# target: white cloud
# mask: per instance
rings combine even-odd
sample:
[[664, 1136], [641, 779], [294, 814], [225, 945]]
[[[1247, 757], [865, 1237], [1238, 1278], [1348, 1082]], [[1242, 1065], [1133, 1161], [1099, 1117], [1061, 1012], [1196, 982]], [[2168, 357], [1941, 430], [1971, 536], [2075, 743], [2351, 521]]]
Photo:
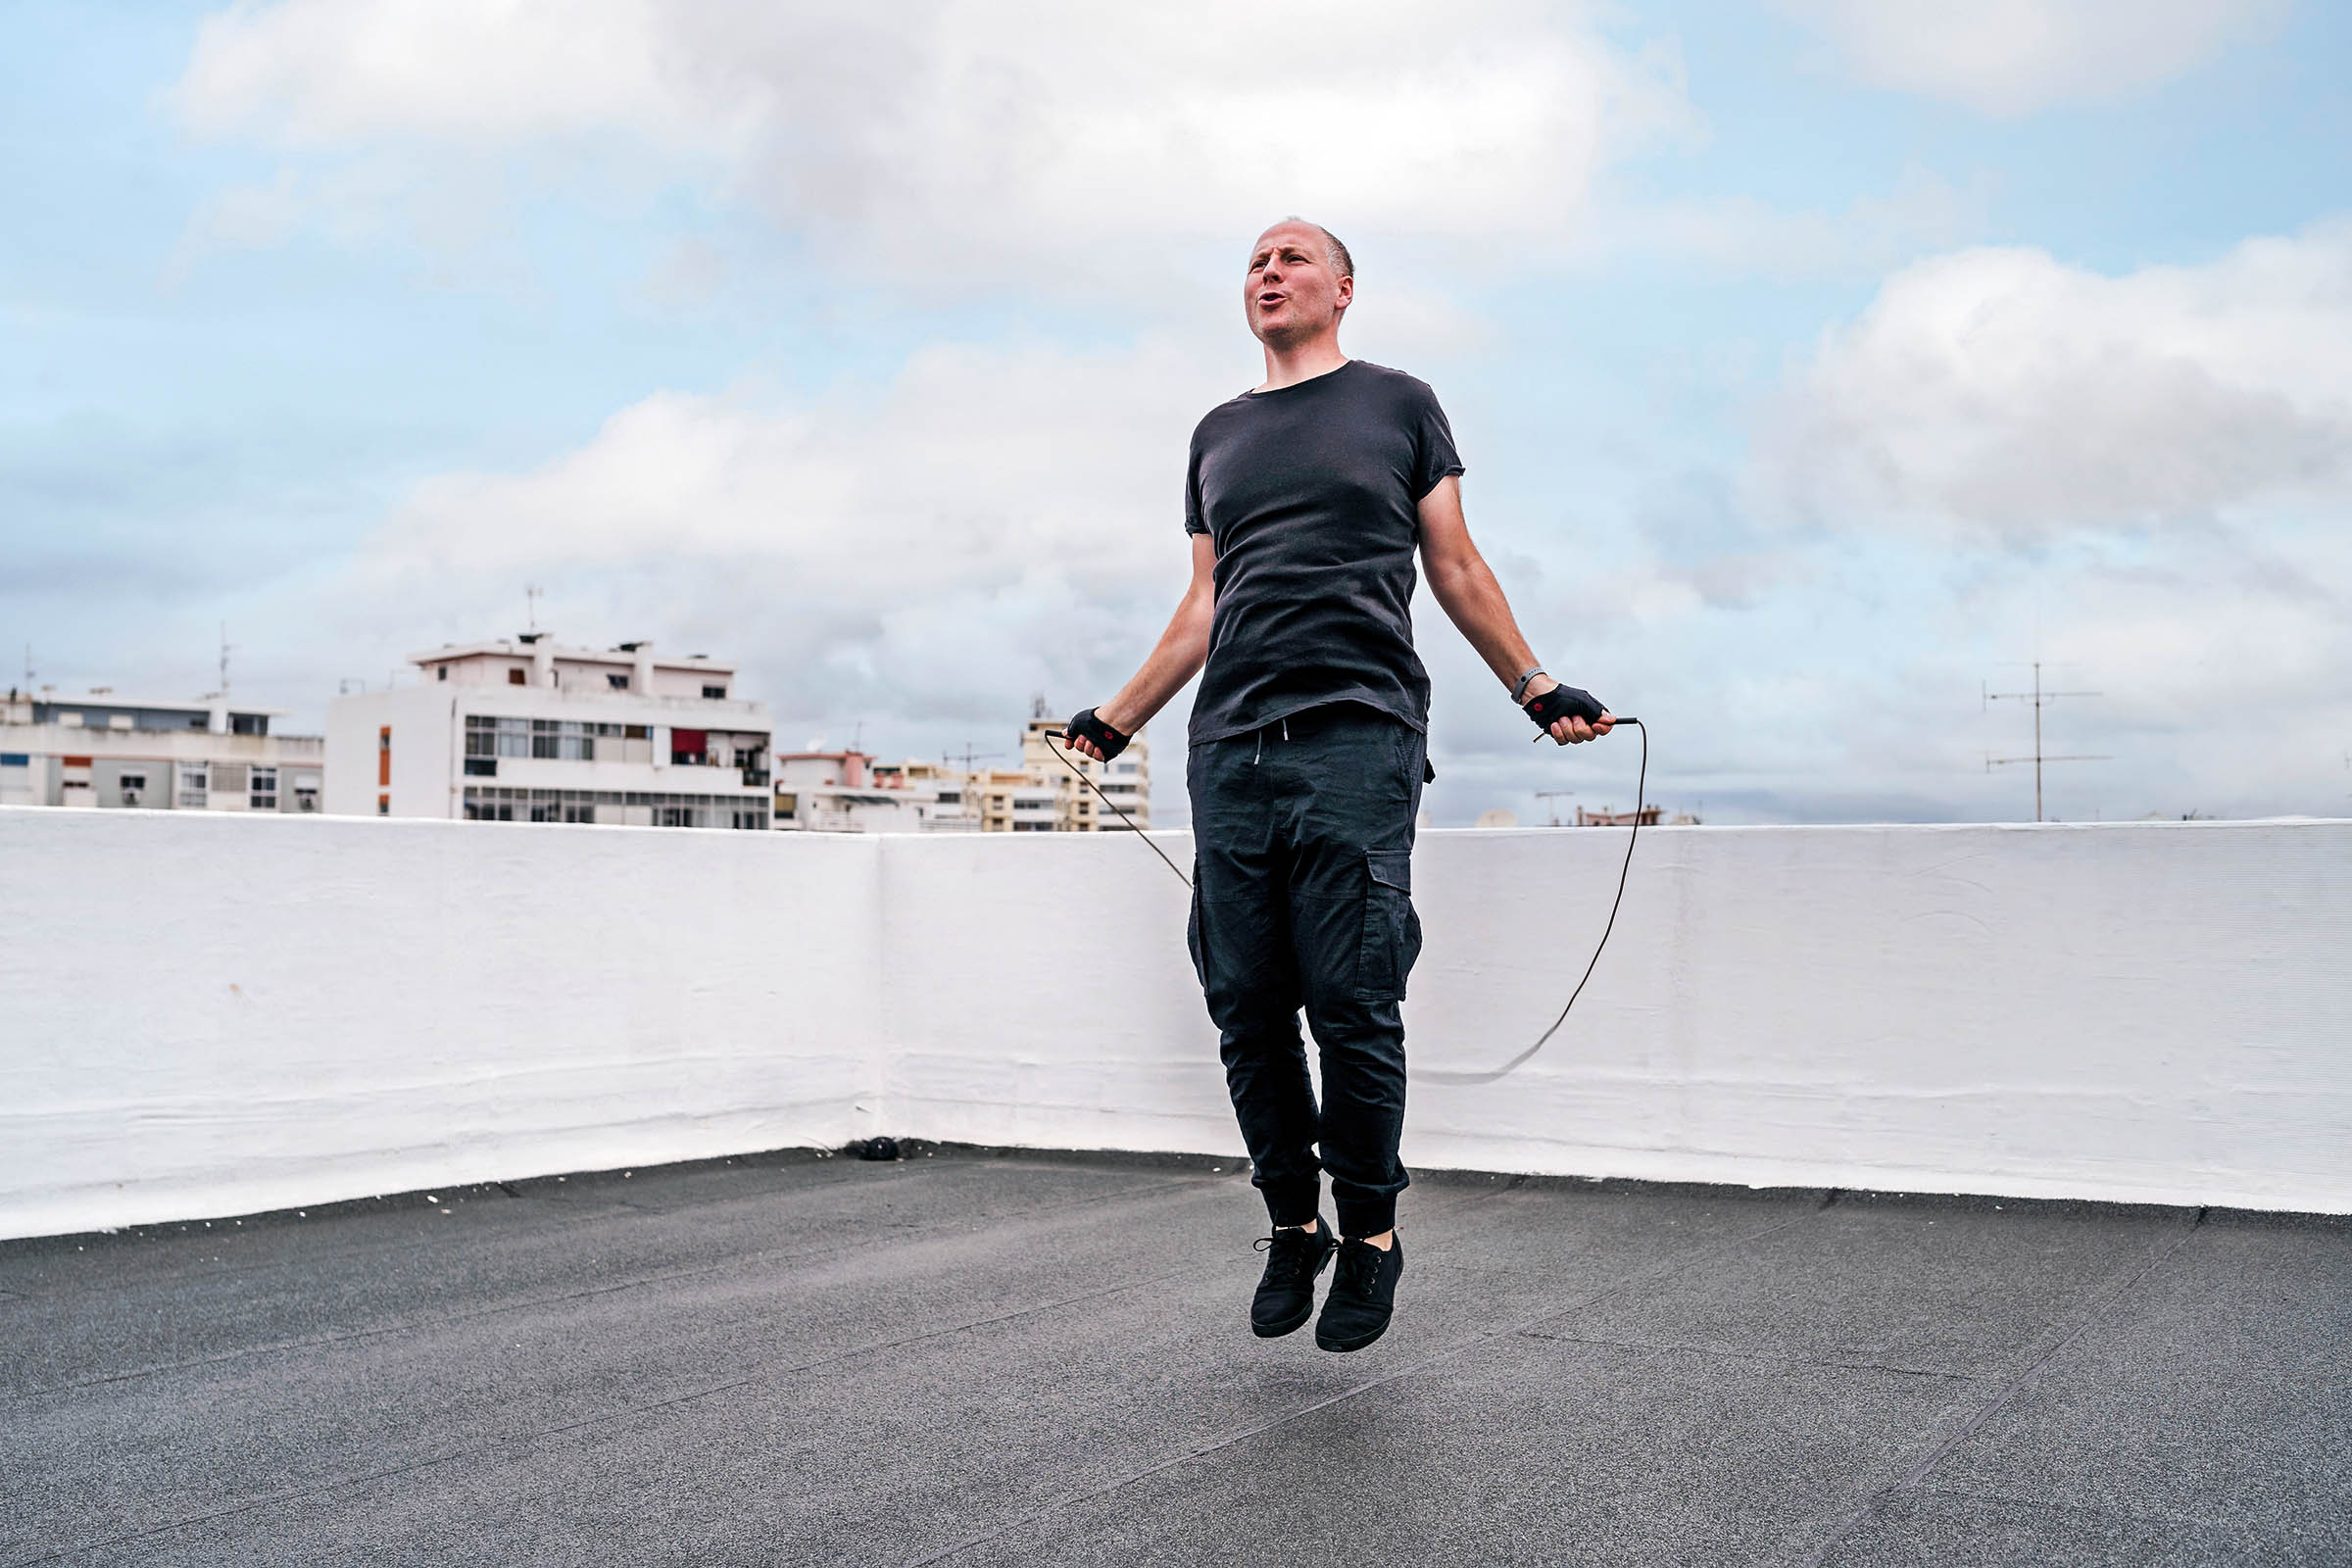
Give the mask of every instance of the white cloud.
[[173, 99], [184, 122], [199, 132], [340, 154], [390, 143], [439, 145], [460, 156], [619, 139], [689, 159], [724, 188], [762, 203], [790, 223], [851, 246], [882, 272], [1053, 265], [1089, 278], [1121, 264], [1083, 250], [1089, 236], [1225, 239], [1291, 209], [1397, 235], [1445, 235], [1469, 222], [1524, 233], [1561, 233], [1572, 225], [1595, 172], [1608, 157], [1694, 126], [1672, 49], [1628, 53], [1529, 0], [1474, 0], [1450, 9], [1442, 27], [1416, 3], [1311, 0], [1275, 18], [1239, 0], [1163, 6], [952, 0], [872, 10], [616, 0], [288, 0], [276, 5], [240, 4], [208, 20]]
[[1210, 363], [1163, 342], [1094, 356], [944, 347], [923, 351], [877, 396], [845, 391], [806, 403], [660, 393], [619, 411], [586, 445], [529, 473], [450, 475], [421, 486], [367, 546], [343, 602], [381, 607], [387, 635], [416, 638], [415, 607], [427, 605], [455, 636], [506, 613], [524, 580], [543, 583], [565, 635], [619, 635], [658, 612], [663, 637], [691, 635], [747, 661], [781, 712], [941, 718], [1012, 712], [1039, 683], [1106, 695], [1172, 609], [1188, 573], [1181, 506], [1185, 442], [1203, 408], [1249, 384], [1250, 366]]
[[2059, 104], [2112, 99], [2170, 80], [2205, 63], [2228, 45], [2269, 30], [2287, 10], [2287, 0], [1983, 0], [1967, 5], [1945, 0], [1782, 0], [1782, 9], [1812, 25], [1837, 53], [1849, 73], [1866, 83], [1958, 103], [1990, 116], [2016, 117]]
[[2207, 267], [2152, 267], [2115, 278], [2061, 264], [2037, 249], [1975, 249], [1919, 263], [1892, 276], [1859, 319], [1832, 330], [1792, 376], [1758, 453], [1762, 499], [1838, 524], [1895, 527], [2027, 545], [2081, 529], [2132, 529], [2202, 519], [2250, 503], [2352, 499], [2352, 222], [2334, 221], [2297, 236], [2250, 239]]

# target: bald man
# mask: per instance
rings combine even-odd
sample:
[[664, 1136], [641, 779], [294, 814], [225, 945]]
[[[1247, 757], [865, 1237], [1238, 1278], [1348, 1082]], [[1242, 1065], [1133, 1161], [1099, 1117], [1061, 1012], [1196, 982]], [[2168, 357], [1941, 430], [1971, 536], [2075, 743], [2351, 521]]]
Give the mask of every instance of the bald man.
[[[1374, 1343], [1389, 1325], [1403, 1259], [1394, 1210], [1409, 1178], [1397, 1155], [1407, 1082], [1399, 1005], [1421, 938], [1410, 896], [1410, 854], [1426, 763], [1429, 679], [1413, 648], [1409, 612], [1417, 549], [1435, 598], [1528, 714], [1562, 745], [1608, 734], [1613, 717], [1586, 693], [1557, 685], [1538, 664], [1465, 525], [1453, 435], [1430, 387], [1407, 375], [1345, 356], [1338, 333], [1356, 287], [1348, 250], [1320, 225], [1291, 218], [1264, 232], [1251, 248], [1243, 285], [1243, 309], [1264, 355], [1265, 380], [1204, 416], [1192, 439], [1185, 504], [1194, 566], [1192, 584], [1150, 659], [1112, 700], [1070, 720], [1072, 747], [1097, 760], [1111, 757], [1205, 664], [1189, 731], [1188, 779], [1198, 850], [1189, 945], [1221, 1044], [1229, 1090], [1271, 1221], [1267, 1262], [1251, 1305], [1252, 1332], [1268, 1338], [1295, 1332], [1313, 1312], [1314, 1281], [1337, 1252], [1338, 1270], [1315, 1329], [1318, 1347], [1348, 1352]], [[1302, 1006], [1321, 1054], [1319, 1106], [1298, 1025]], [[1319, 1215], [1323, 1172], [1331, 1175], [1338, 1232]]]

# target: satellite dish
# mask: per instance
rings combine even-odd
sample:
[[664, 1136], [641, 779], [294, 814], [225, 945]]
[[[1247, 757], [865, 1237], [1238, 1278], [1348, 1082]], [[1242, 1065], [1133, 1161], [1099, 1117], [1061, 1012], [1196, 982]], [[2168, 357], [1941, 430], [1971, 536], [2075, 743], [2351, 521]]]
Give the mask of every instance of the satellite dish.
[[1498, 808], [1484, 811], [1472, 825], [1478, 829], [1513, 828], [1519, 825], [1519, 820], [1515, 812], [1507, 808]]

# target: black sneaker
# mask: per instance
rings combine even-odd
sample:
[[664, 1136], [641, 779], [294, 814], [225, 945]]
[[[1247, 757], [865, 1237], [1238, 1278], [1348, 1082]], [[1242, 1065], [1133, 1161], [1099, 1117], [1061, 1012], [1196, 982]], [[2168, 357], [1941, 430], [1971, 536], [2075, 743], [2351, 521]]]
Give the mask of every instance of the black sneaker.
[[1401, 1239], [1393, 1237], [1390, 1249], [1382, 1250], [1361, 1240], [1348, 1239], [1340, 1246], [1338, 1270], [1316, 1326], [1316, 1344], [1326, 1351], [1353, 1351], [1371, 1344], [1384, 1334], [1392, 1316], [1395, 1291], [1402, 1270]]
[[1339, 1246], [1330, 1220], [1319, 1217], [1313, 1234], [1297, 1227], [1276, 1228], [1270, 1236], [1259, 1239], [1254, 1246], [1270, 1254], [1251, 1304], [1250, 1320], [1253, 1333], [1261, 1338], [1282, 1337], [1301, 1327], [1312, 1312], [1314, 1282]]

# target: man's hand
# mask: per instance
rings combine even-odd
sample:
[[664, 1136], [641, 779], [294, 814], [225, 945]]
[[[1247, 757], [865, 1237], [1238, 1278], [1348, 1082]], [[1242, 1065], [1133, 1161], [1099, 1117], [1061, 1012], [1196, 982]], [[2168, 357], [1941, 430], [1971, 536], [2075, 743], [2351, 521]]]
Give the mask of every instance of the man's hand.
[[1614, 724], [1615, 716], [1583, 690], [1564, 687], [1544, 674], [1533, 681], [1523, 705], [1533, 720], [1560, 745], [1578, 744], [1609, 734]]
[[1069, 749], [1097, 760], [1107, 761], [1124, 750], [1131, 737], [1100, 718], [1097, 710], [1090, 708], [1074, 715], [1065, 726], [1064, 737]]

